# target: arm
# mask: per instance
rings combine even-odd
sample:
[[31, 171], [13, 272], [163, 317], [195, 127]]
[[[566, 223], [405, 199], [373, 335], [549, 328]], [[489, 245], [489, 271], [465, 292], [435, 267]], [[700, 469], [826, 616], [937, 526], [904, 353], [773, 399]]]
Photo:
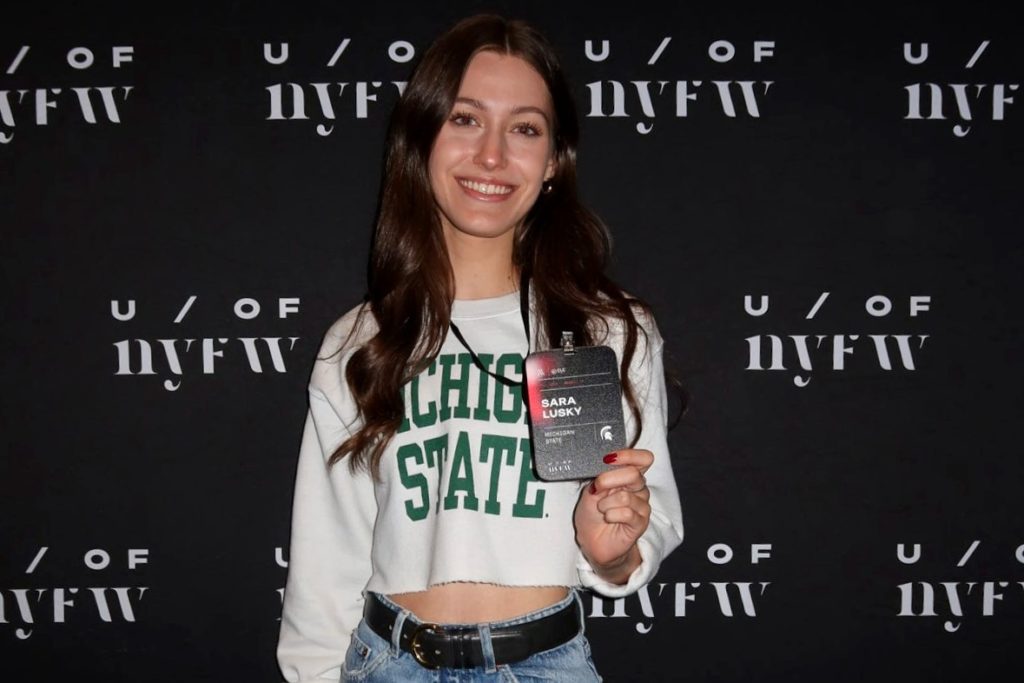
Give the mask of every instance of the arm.
[[310, 410], [305, 425], [296, 477], [288, 576], [285, 590], [277, 657], [286, 681], [338, 680], [351, 634], [360, 620], [363, 601], [362, 593], [371, 575], [372, 528], [376, 513], [372, 478], [365, 472], [351, 473], [347, 461], [341, 461], [328, 470], [326, 460], [349, 432], [347, 426], [353, 423], [355, 410], [342, 397], [345, 388], [339, 374], [340, 363], [317, 362], [310, 393]]
[[[615, 598], [631, 594], [650, 581], [657, 571], [663, 558], [682, 542], [683, 531], [681, 508], [666, 439], [667, 405], [662, 356], [662, 340], [652, 323], [648, 328], [646, 343], [639, 344], [630, 368], [630, 374], [641, 406], [642, 430], [635, 448], [620, 452], [620, 461], [627, 461], [625, 466], [602, 474], [595, 480], [596, 490], [584, 489], [576, 515], [578, 537], [581, 517], [599, 515], [600, 500], [616, 494], [610, 491], [639, 474], [641, 481], [645, 479], [646, 491], [636, 492], [642, 500], [636, 502], [639, 510], [647, 512], [646, 527], [633, 544], [627, 545], [607, 563], [596, 568], [587, 557], [595, 554], [592, 549], [581, 548], [578, 570], [582, 584], [605, 596]], [[614, 529], [616, 525], [599, 522], [593, 534], [613, 538], [629, 532], [628, 528]], [[627, 410], [627, 425], [633, 422]], [[634, 465], [633, 472], [625, 471], [630, 465]]]

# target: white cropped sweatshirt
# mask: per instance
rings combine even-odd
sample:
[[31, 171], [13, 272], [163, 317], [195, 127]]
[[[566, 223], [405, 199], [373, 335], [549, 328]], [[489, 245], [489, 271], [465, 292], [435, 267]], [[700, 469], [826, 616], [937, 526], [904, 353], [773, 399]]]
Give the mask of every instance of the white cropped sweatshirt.
[[[666, 402], [662, 360], [662, 340], [652, 320], [646, 318], [629, 373], [642, 411], [642, 430], [636, 447], [653, 451], [655, 462], [646, 474], [652, 510], [648, 529], [638, 542], [642, 563], [622, 586], [608, 583], [598, 577], [574, 542], [573, 513], [581, 488], [581, 482], [543, 482], [534, 478], [528, 425], [522, 395], [479, 370], [459, 341], [450, 333], [430, 367], [404, 387], [405, 419], [383, 454], [378, 483], [364, 469], [353, 473], [345, 459], [329, 469], [325, 463], [339, 444], [359, 427], [359, 416], [343, 374], [352, 352], [375, 333], [372, 315], [363, 315], [360, 328], [349, 338], [358, 317], [355, 309], [334, 324], [326, 336], [309, 385], [309, 411], [300, 450], [294, 498], [290, 552], [277, 657], [286, 681], [338, 680], [350, 637], [361, 617], [364, 590], [392, 594], [419, 591], [447, 582], [482, 582], [512, 586], [584, 586], [610, 598], [629, 595], [652, 579], [662, 559], [681, 542], [683, 531], [680, 504], [666, 443]], [[491, 371], [518, 380], [527, 346], [517, 294], [489, 299], [454, 301], [451, 315], [471, 347]], [[622, 330], [613, 322], [603, 342], [621, 354]], [[636, 425], [624, 404], [627, 433], [635, 434]]]

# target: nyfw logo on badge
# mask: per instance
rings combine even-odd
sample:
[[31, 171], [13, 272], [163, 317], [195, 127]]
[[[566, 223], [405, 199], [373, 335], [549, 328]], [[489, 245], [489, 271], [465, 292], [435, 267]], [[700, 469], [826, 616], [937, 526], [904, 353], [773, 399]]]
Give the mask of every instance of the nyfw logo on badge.
[[134, 46], [76, 46], [63, 51], [60, 66], [53, 66], [53, 55], [27, 45], [22, 45], [12, 51], [0, 47], [0, 124], [0, 144], [9, 144], [14, 140], [17, 132], [28, 127], [44, 128], [76, 123], [90, 126], [119, 124], [134, 86], [123, 84], [134, 60]]

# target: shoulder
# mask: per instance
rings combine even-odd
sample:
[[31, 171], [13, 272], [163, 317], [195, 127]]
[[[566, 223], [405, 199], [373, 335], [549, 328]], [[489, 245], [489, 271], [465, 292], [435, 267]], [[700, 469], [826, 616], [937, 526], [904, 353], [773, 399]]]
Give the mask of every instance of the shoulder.
[[324, 336], [320, 351], [319, 357], [325, 357], [353, 351], [369, 341], [378, 331], [376, 321], [368, 303], [363, 302], [354, 307], [334, 322], [328, 329]]
[[347, 312], [332, 324], [324, 335], [311, 377], [310, 388], [331, 398], [347, 391], [347, 384], [344, 379], [344, 369], [352, 354], [376, 335], [378, 327], [368, 303], [361, 303]]
[[663, 340], [653, 314], [645, 304], [636, 302], [631, 305], [632, 320], [627, 320], [620, 317], [591, 320], [591, 331], [596, 344], [608, 345], [620, 354], [628, 342], [630, 327], [634, 327], [636, 336], [634, 355], [641, 358], [649, 356], [660, 351], [663, 345]]

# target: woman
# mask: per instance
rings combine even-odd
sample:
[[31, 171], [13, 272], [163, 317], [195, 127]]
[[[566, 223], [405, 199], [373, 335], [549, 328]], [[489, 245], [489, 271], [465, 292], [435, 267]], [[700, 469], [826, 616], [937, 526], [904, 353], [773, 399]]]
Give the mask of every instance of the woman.
[[[459, 23], [426, 51], [393, 115], [366, 302], [339, 320], [328, 333], [310, 383], [310, 409], [299, 459], [289, 566], [278, 655], [286, 680], [443, 680], [445, 670], [459, 669], [463, 680], [598, 680], [583, 631], [579, 585], [613, 598], [631, 593], [650, 580], [663, 557], [682, 541], [681, 513], [665, 440], [665, 399], [660, 338], [645, 305], [627, 296], [604, 274], [609, 241], [602, 225], [577, 199], [575, 161], [578, 126], [572, 96], [549, 44], [529, 25], [480, 15]], [[590, 482], [542, 482], [534, 478], [524, 402], [518, 385], [525, 353], [548, 347], [567, 329], [580, 344], [608, 344], [618, 353], [631, 447], [604, 457], [616, 466]]]

